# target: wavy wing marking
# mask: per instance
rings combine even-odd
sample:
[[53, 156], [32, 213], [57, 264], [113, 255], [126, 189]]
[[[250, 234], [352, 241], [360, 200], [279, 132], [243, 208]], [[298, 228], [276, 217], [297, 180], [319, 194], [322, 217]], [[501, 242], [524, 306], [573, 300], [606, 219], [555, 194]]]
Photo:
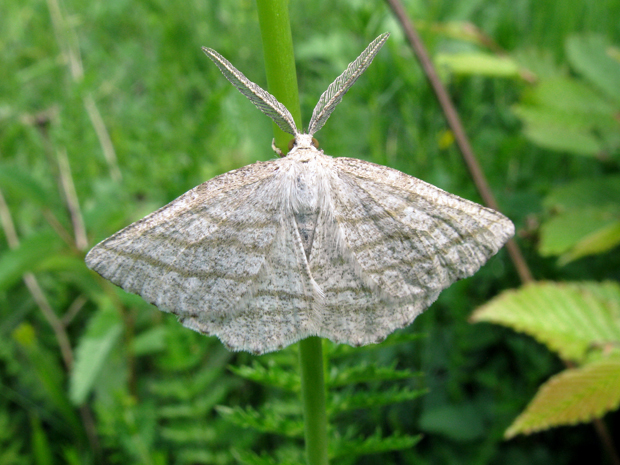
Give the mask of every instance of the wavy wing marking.
[[344, 232], [332, 214], [322, 212], [317, 223], [310, 263], [312, 276], [320, 287], [324, 296], [324, 304], [316, 308], [317, 318], [320, 322], [319, 336], [325, 337], [337, 343], [345, 343], [356, 346], [379, 342], [396, 329], [407, 325], [413, 318], [407, 310], [408, 302], [400, 302], [387, 294], [361, 269], [345, 239]]
[[245, 350], [257, 353], [275, 350], [310, 334], [316, 330], [311, 315], [315, 286], [309, 274], [301, 240], [292, 219], [284, 216], [277, 184], [278, 160], [249, 166], [220, 176], [193, 189], [161, 209], [115, 234], [93, 248], [86, 258], [87, 265], [104, 277], [128, 291], [138, 294], [162, 310], [176, 314], [184, 325], [203, 333], [218, 336], [231, 350]]
[[352, 314], [364, 324], [356, 325], [352, 323], [348, 329], [351, 343], [366, 343], [381, 339], [398, 327], [406, 326], [438, 297], [439, 292], [455, 281], [473, 275], [515, 232], [511, 221], [499, 213], [448, 193], [417, 179], [392, 169], [356, 159], [337, 158], [333, 160], [336, 173], [331, 184], [333, 208], [333, 224], [322, 225], [323, 234], [315, 233], [317, 244], [324, 240], [327, 244], [329, 234], [334, 236], [330, 249], [326, 245], [321, 251], [313, 250], [311, 269], [314, 277], [325, 293], [327, 305], [334, 304], [328, 312], [335, 313], [341, 309]]

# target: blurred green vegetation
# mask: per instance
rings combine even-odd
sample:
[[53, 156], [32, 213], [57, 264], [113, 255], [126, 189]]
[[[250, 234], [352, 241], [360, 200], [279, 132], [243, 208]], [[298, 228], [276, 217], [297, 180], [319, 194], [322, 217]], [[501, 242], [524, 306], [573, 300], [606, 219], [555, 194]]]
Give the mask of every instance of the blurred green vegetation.
[[[173, 318], [100, 280], [82, 264], [85, 251], [92, 245], [213, 176], [253, 162], [272, 158], [270, 121], [232, 88], [200, 50], [200, 45], [215, 48], [254, 81], [266, 88], [255, 5], [249, 0], [167, 2], [115, 0], [104, 2], [10, 0], [0, 3], [0, 221], [0, 464], [58, 463], [235, 464], [232, 450], [258, 452], [298, 446], [298, 442], [242, 428], [217, 412], [214, 406], [259, 407], [281, 397], [281, 391], [232, 373], [227, 366], [250, 366], [255, 356], [227, 352], [218, 341], [182, 328]], [[620, 1], [574, 2], [517, 0], [435, 0], [405, 2], [433, 56], [448, 67], [441, 69], [499, 205], [518, 227], [518, 239], [536, 279], [569, 280], [620, 280], [620, 252], [617, 247], [586, 257], [573, 250], [594, 228], [583, 227], [588, 213], [606, 215], [600, 229], [617, 223], [617, 204], [595, 200], [555, 208], [585, 185], [605, 185], [618, 176], [618, 100], [586, 58], [598, 59], [573, 39], [594, 33], [610, 58], [620, 60]], [[471, 311], [502, 290], [520, 285], [504, 250], [473, 277], [446, 289], [436, 304], [403, 333], [423, 332], [426, 337], [357, 354], [360, 362], [383, 364], [425, 374], [411, 383], [412, 388], [428, 387], [429, 393], [415, 400], [347, 412], [344, 419], [370, 437], [378, 426], [383, 431], [425, 436], [414, 448], [361, 459], [356, 463], [481, 464], [606, 463], [591, 425], [558, 429], [505, 442], [502, 434], [550, 375], [563, 369], [560, 360], [535, 341], [504, 328], [467, 323]], [[291, 2], [291, 17], [304, 122], [327, 85], [382, 31], [393, 33], [385, 48], [339, 106], [317, 137], [327, 154], [362, 158], [394, 167], [463, 197], [479, 201], [433, 96], [396, 23], [383, 2], [344, 1]], [[580, 116], [574, 105], [545, 105], [565, 101], [544, 92], [547, 79], [560, 80], [570, 96], [604, 101], [587, 130], [597, 144], [575, 151], [540, 137], [540, 116], [547, 127], [571, 131]], [[516, 68], [482, 60], [478, 69], [456, 57], [480, 54], [511, 59]], [[258, 358], [262, 364], [280, 364], [294, 353], [295, 348]], [[610, 428], [619, 431], [618, 412], [605, 417]], [[560, 235], [578, 225], [585, 232], [579, 237]]]

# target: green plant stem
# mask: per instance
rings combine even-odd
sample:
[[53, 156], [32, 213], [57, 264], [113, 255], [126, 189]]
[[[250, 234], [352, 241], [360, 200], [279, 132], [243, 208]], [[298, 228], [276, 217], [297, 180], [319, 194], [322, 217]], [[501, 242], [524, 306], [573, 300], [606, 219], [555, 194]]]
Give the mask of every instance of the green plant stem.
[[[294, 56], [288, 9], [288, 0], [256, 0], [262, 40], [268, 88], [270, 93], [290, 111], [298, 128], [302, 127], [301, 113], [300, 108]], [[273, 122], [275, 145], [285, 154], [288, 150], [288, 144], [292, 136], [286, 133]]]
[[[292, 39], [288, 11], [288, 0], [257, 0], [258, 14], [262, 39], [268, 87], [269, 92], [291, 112], [298, 128], [302, 127]], [[324, 368], [321, 337], [310, 337], [300, 342], [301, 391], [303, 406], [307, 465], [328, 465], [327, 446], [327, 423], [324, 376]], [[276, 146], [285, 154], [288, 150], [288, 143], [292, 136], [284, 132], [274, 123], [274, 137]]]
[[322, 340], [318, 337], [310, 337], [299, 342], [301, 374], [301, 388], [303, 403], [307, 465], [328, 465], [326, 398], [324, 376], [324, 365], [322, 351]]

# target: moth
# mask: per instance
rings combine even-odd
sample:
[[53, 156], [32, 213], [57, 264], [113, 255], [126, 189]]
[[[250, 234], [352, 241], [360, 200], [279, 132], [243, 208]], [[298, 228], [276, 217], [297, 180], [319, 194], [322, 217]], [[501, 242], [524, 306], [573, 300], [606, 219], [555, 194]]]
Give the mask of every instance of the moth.
[[138, 294], [164, 311], [176, 314], [183, 325], [204, 334], [217, 336], [230, 350], [243, 350], [258, 354], [278, 349], [312, 335], [355, 346], [380, 342], [390, 333], [405, 326], [437, 299], [439, 292], [457, 280], [471, 276], [515, 234], [512, 222], [502, 214], [451, 194], [397, 170], [352, 158], [333, 158], [317, 148], [312, 136], [321, 129], [344, 95], [372, 61], [389, 36], [386, 32], [373, 41], [324, 92], [315, 108], [306, 133], [299, 131], [290, 113], [277, 99], [247, 78], [215, 50], [202, 48], [226, 77], [244, 95], [283, 130], [294, 136], [292, 149], [286, 156], [233, 170], [201, 184], [155, 212], [121, 230], [93, 248], [86, 257], [87, 266], [126, 291]]

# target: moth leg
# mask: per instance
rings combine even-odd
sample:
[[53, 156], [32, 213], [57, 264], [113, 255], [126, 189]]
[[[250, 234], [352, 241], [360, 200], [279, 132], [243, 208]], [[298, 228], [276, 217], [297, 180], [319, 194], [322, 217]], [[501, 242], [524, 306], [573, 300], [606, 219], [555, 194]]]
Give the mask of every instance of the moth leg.
[[283, 156], [282, 151], [276, 146], [275, 142], [275, 138], [273, 138], [272, 141], [271, 147], [278, 157], [282, 158]]

